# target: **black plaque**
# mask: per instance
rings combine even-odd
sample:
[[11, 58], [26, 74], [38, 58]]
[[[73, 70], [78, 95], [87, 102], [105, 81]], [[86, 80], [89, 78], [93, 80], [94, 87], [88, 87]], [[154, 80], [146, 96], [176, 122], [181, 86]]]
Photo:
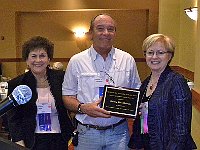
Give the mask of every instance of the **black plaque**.
[[102, 108], [103, 108], [111, 113], [111, 115], [128, 118], [135, 118], [137, 114], [137, 113], [139, 98], [140, 91], [136, 89], [131, 89], [120, 87], [116, 87], [108, 85], [105, 85], [104, 90], [102, 104]]

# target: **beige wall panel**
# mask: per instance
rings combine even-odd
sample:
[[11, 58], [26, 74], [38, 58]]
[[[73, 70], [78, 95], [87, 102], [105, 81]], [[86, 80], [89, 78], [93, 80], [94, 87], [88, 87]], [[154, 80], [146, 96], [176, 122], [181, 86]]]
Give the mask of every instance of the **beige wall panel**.
[[[0, 10], [0, 46], [0, 58], [16, 58], [16, 49], [15, 28], [15, 13], [11, 11]], [[10, 77], [16, 76], [16, 63], [2, 63], [3, 76], [12, 76]]]
[[172, 65], [174, 65], [182, 67], [191, 71], [194, 71], [195, 65], [195, 50], [197, 42], [196, 38], [197, 24], [196, 22], [192, 20], [185, 14], [184, 9], [196, 5], [193, 3], [197, 0], [187, 1], [177, 1], [171, 0], [165, 1], [167, 0], [161, 0], [159, 3], [159, 33], [163, 33], [168, 35], [172, 37], [174, 40], [176, 44], [176, 49], [175, 56], [172, 62]]
[[145, 78], [146, 80], [146, 77], [150, 75], [150, 70], [146, 63], [147, 62], [139, 62], [135, 63], [137, 64], [138, 72], [141, 80], [142, 82]]
[[16, 0], [0, 0], [1, 6], [0, 4], [0, 9], [11, 10], [22, 11], [20, 10], [29, 11], [39, 10], [37, 11], [46, 10], [65, 10], [84, 9], [136, 9], [147, 8], [151, 8], [153, 9], [158, 8], [158, 4], [159, 0], [111, 0], [107, 0], [102, 2], [102, 0], [20, 0], [20, 2]]
[[[0, 58], [15, 58], [16, 54], [15, 47], [16, 49], [15, 34], [15, 14], [14, 12], [6, 11], [0, 11], [0, 43]], [[3, 37], [4, 39], [1, 38]]]
[[173, 65], [179, 65], [179, 43], [180, 25], [180, 16], [179, 12], [180, 2], [176, 0], [160, 0], [159, 3], [159, 23], [158, 32], [164, 34], [165, 34], [173, 38], [176, 44], [176, 48], [175, 55], [171, 63]]
[[[158, 32], [158, 0], [128, 0], [124, 1], [118, 0], [108, 0], [104, 3], [100, 0], [78, 0], [74, 1], [70, 0], [59, 0], [55, 1], [43, 0], [45, 1], [37, 0], [32, 1], [26, 0], [15, 1], [11, 0], [0, 0], [0, 12], [1, 22], [0, 26], [5, 37], [5, 39], [12, 38], [7, 41], [1, 42], [0, 49], [2, 58], [21, 58], [21, 47], [22, 43], [34, 35], [39, 35], [47, 37], [55, 43], [55, 58], [68, 58], [90, 46], [91, 42], [87, 39], [81, 40], [74, 39], [73, 33], [74, 25], [79, 26], [86, 26], [88, 29], [91, 18], [100, 13], [104, 12], [109, 13], [115, 18], [118, 23], [117, 28], [118, 32], [115, 46], [124, 50], [132, 54], [135, 58], [142, 57], [141, 46], [143, 40], [147, 35]], [[8, 70], [11, 67], [4, 67], [6, 65], [10, 63], [3, 63], [4, 71], [6, 76], [14, 77], [15, 75], [23, 72], [26, 66], [24, 62], [21, 62], [14, 65], [11, 61], [12, 71]], [[4, 50], [9, 48], [9, 52]], [[59, 12], [67, 12], [62, 14]]]
[[197, 37], [196, 39], [197, 31], [197, 21], [195, 21], [191, 19], [185, 14], [184, 9], [189, 7], [196, 6], [195, 3], [196, 0], [192, 0], [190, 1], [180, 1], [180, 30], [179, 49], [179, 66], [194, 72], [195, 68], [195, 51], [197, 44]]
[[[18, 31], [20, 36], [18, 37], [19, 45], [31, 37], [37, 35], [43, 36], [49, 38], [55, 45], [54, 58], [69, 58], [75, 54], [89, 47], [91, 43], [88, 39], [79, 40], [75, 38], [73, 33], [73, 29], [77, 26], [83, 25], [85, 27], [89, 30], [89, 24], [92, 17], [98, 14], [103, 13], [107, 13], [111, 15], [115, 19], [117, 23], [117, 36], [114, 45], [119, 48], [130, 53], [130, 54], [136, 58], [143, 57], [143, 53], [141, 50], [141, 46], [143, 41], [146, 37], [148, 33], [148, 20], [149, 14], [148, 10], [105, 10], [97, 11], [75, 11], [53, 12], [45, 12], [23, 13], [19, 13], [17, 19], [18, 17]], [[24, 65], [18, 65], [18, 73], [21, 73], [21, 70], [24, 70]], [[21, 58], [21, 50], [19, 48], [19, 54]], [[146, 73], [143, 74], [146, 75]]]
[[52, 12], [20, 13], [18, 22], [20, 23], [19, 27], [20, 37], [21, 35], [20, 43], [22, 43], [32, 36], [38, 35], [47, 37], [54, 42], [55, 46], [55, 57], [68, 57], [68, 58], [84, 49], [89, 47], [89, 41], [85, 40], [81, 41], [83, 45], [80, 47], [81, 43], [77, 43], [78, 41], [74, 36], [74, 28], [83, 26], [88, 30], [90, 21], [92, 17], [98, 14], [103, 13], [109, 13], [116, 20], [117, 24], [117, 36], [115, 42], [115, 46], [124, 50], [131, 54], [135, 57], [142, 57], [143, 55], [141, 49], [142, 42], [148, 34], [148, 10], [120, 10], [114, 11], [110, 10], [103, 10], [101, 11], [76, 11]]
[[[194, 77], [195, 89], [200, 95], [200, 60], [199, 62], [200, 58], [200, 42], [197, 42], [197, 45], [195, 53], [195, 70]], [[197, 23], [198, 25], [197, 30], [198, 28], [197, 33], [197, 41], [200, 41], [200, 20], [199, 18]], [[200, 15], [200, 11], [198, 11], [198, 18]], [[200, 3], [198, 3], [198, 8], [200, 8]]]

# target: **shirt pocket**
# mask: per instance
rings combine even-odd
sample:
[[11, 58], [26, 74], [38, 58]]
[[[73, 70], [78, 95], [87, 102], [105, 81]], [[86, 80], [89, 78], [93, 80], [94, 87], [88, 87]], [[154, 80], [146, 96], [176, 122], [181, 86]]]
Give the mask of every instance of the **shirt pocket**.
[[130, 74], [132, 73], [130, 71], [122, 70], [118, 71], [116, 71], [113, 76], [114, 76], [114, 79], [116, 86], [126, 87], [130, 87], [131, 83], [130, 75], [131, 76]]
[[78, 93], [79, 93], [86, 96], [86, 97], [91, 98], [92, 98], [95, 92], [95, 83], [94, 85], [95, 76], [97, 76], [97, 73], [81, 73], [78, 79], [79, 80], [78, 83]]

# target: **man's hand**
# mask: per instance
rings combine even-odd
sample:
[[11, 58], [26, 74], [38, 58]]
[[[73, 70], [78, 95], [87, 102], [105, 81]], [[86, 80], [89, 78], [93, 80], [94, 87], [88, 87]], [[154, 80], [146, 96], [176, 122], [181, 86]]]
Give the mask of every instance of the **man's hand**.
[[92, 117], [96, 117], [109, 118], [111, 117], [110, 112], [106, 111], [105, 109], [101, 108], [98, 106], [100, 103], [102, 99], [100, 98], [99, 100], [93, 103], [83, 104], [81, 106], [81, 111], [86, 114]]

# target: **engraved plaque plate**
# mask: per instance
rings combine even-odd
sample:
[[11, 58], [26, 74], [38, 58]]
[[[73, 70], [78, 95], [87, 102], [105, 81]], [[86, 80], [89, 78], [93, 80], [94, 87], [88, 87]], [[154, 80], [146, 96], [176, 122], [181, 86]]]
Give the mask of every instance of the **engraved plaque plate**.
[[138, 105], [139, 99], [140, 91], [136, 89], [131, 89], [120, 87], [116, 87], [108, 85], [105, 85], [104, 90], [103, 98], [102, 103], [102, 108], [103, 108], [111, 113], [111, 115], [128, 118], [135, 118], [137, 114]]

